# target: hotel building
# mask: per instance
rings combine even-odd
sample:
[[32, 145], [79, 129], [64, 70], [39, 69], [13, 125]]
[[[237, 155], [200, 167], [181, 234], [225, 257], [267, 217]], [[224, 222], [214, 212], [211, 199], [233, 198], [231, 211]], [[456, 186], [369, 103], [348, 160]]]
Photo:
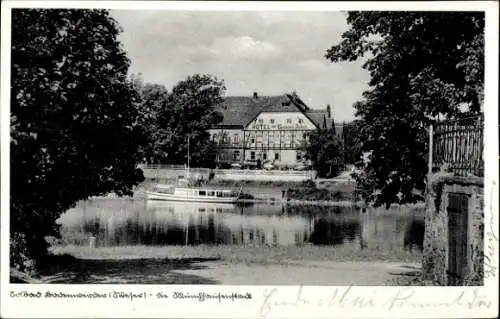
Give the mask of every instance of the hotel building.
[[218, 145], [218, 152], [217, 161], [219, 166], [237, 163], [244, 165], [254, 165], [270, 161], [279, 167], [288, 167], [292, 168], [303, 162], [304, 156], [301, 146], [310, 132], [318, 129], [322, 130], [332, 128], [333, 122], [329, 104], [324, 110], [310, 109], [295, 93], [278, 96], [260, 96], [255, 92], [253, 96], [243, 97], [226, 97], [224, 102], [216, 106], [216, 110], [223, 115], [223, 120], [217, 125], [210, 129], [211, 138]]

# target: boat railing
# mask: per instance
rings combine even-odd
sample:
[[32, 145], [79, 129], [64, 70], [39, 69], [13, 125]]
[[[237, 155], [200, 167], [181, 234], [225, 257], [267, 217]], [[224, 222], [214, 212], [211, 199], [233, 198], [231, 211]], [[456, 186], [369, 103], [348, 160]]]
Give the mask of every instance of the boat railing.
[[173, 186], [169, 185], [157, 185], [153, 187], [153, 191], [168, 194], [173, 194], [175, 189]]

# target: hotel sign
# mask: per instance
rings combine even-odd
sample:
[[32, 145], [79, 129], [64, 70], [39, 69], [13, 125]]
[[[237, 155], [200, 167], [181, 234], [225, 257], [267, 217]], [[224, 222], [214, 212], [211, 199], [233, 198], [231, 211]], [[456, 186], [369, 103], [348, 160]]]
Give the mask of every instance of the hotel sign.
[[296, 123], [298, 124], [252, 124], [249, 129], [256, 130], [301, 130], [308, 129], [308, 125], [302, 124]]

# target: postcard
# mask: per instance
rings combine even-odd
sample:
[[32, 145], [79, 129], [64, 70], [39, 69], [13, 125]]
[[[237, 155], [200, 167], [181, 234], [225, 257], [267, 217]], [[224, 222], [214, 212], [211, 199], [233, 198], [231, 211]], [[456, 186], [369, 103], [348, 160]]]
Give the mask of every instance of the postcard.
[[51, 1], [3, 1], [2, 5], [1, 116], [1, 316], [8, 318], [122, 317], [127, 318], [398, 318], [447, 317], [482, 318], [498, 316], [498, 2], [331, 2]]

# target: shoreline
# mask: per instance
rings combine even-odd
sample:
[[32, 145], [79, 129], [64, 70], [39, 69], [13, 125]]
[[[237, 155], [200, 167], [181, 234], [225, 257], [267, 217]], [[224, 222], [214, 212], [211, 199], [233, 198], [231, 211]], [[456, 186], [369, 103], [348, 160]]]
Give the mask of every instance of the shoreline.
[[205, 245], [175, 245], [153, 246], [133, 245], [114, 247], [95, 247], [71, 245], [51, 245], [50, 252], [55, 256], [71, 256], [76, 259], [89, 260], [107, 260], [160, 259], [178, 260], [187, 259], [216, 259], [231, 263], [261, 264], [265, 265], [274, 264], [280, 264], [298, 261], [342, 261], [349, 262], [366, 261], [389, 262], [421, 262], [422, 252], [417, 250], [411, 252], [397, 248], [381, 250], [377, 247], [361, 249], [339, 249], [335, 246], [308, 245], [290, 246], [269, 246], [247, 245]]
[[[407, 258], [386, 254], [387, 260], [380, 255], [375, 258], [359, 252], [349, 258], [342, 258], [343, 253], [332, 255], [328, 247], [295, 247], [295, 251], [289, 247], [275, 247], [268, 250], [263, 254], [261, 248], [256, 255], [251, 247], [251, 252], [236, 258], [233, 253], [238, 249], [250, 249], [243, 247], [237, 247], [230, 250], [226, 249], [219, 254], [208, 253], [198, 254], [195, 247], [164, 246], [146, 250], [157, 254], [145, 256], [145, 251], [138, 251], [132, 247], [109, 248], [95, 249], [95, 254], [69, 247], [58, 250], [60, 254], [51, 256], [42, 268], [41, 272], [33, 276], [18, 273], [15, 269], [11, 269], [10, 278], [22, 283], [55, 284], [167, 284], [182, 285], [186, 284], [259, 285], [332, 285], [391, 286], [398, 285], [397, 279], [403, 276], [413, 275], [421, 270], [421, 253], [415, 253]], [[53, 252], [58, 248], [52, 247]], [[128, 255], [123, 254], [128, 251]]]
[[[220, 180], [205, 181], [207, 182], [202, 186], [218, 188], [222, 188], [234, 191], [242, 190], [242, 195], [245, 196], [237, 201], [240, 203], [286, 203], [292, 205], [338, 206], [355, 206], [358, 204], [354, 200], [354, 192], [355, 184], [348, 182], [331, 181], [328, 187], [318, 187], [314, 181], [301, 182], [263, 181], [242, 181]], [[137, 186], [134, 192], [134, 197], [140, 198], [145, 197], [145, 192], [150, 189], [157, 183], [175, 184], [176, 180], [158, 180], [148, 179]]]
[[376, 248], [362, 250], [354, 249], [347, 251], [331, 246], [285, 246], [269, 247], [239, 246], [178, 246], [146, 247], [141, 246], [104, 247], [90, 249], [84, 246], [51, 246], [52, 255], [46, 262], [42, 270], [34, 279], [39, 283], [59, 283], [74, 284], [83, 283], [106, 284], [125, 283], [158, 284], [181, 284], [278, 285], [294, 285], [298, 284], [315, 285], [394, 285], [394, 280], [397, 275], [414, 272], [420, 269], [422, 252], [397, 251], [392, 250], [382, 253]]
[[[208, 181], [206, 185], [210, 187], [218, 187], [237, 191], [242, 187], [242, 193], [254, 197], [237, 200], [241, 204], [264, 203], [276, 204], [279, 203], [292, 206], [318, 206], [333, 207], [338, 206], [345, 207], [368, 208], [372, 207], [354, 197], [355, 185], [352, 181], [333, 179], [322, 179], [319, 184], [315, 181], [300, 182], [264, 181], [246, 181], [216, 180]], [[134, 191], [133, 198], [145, 198], [145, 191], [149, 190], [154, 184], [161, 183], [175, 183], [175, 180], [158, 180], [146, 179], [143, 183], [139, 184]], [[391, 208], [398, 207], [425, 208], [425, 202], [416, 202], [418, 203], [398, 204], [392, 204]], [[284, 199], [282, 191], [286, 192]]]
[[[342, 200], [338, 201], [316, 200], [311, 200], [289, 199], [285, 200], [273, 198], [254, 198], [252, 199], [239, 199], [235, 204], [241, 203], [242, 204], [278, 204], [290, 206], [313, 206], [336, 207], [348, 207], [372, 209], [376, 209], [377, 208], [364, 204], [360, 201], [356, 201]], [[103, 196], [89, 197], [89, 200], [98, 199], [117, 199], [140, 200], [147, 200], [142, 191], [134, 193], [134, 196], [126, 196], [120, 197], [113, 193]], [[425, 202], [416, 202], [418, 203], [398, 204], [392, 204], [390, 208], [408, 208], [421, 209], [425, 208]]]

